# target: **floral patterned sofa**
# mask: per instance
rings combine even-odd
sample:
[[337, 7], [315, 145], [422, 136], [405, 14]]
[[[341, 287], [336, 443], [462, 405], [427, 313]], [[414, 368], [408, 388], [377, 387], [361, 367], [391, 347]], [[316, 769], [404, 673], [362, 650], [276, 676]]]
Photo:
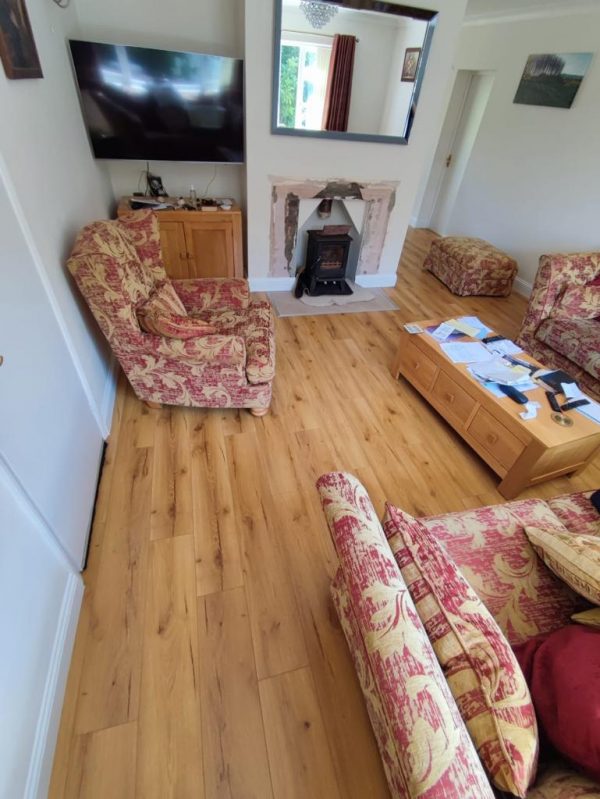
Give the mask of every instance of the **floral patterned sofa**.
[[[169, 280], [162, 264], [158, 226], [155, 214], [150, 211], [138, 211], [115, 220], [94, 222], [80, 231], [68, 263], [69, 269], [138, 397], [152, 405], [164, 403], [184, 406], [249, 408], [254, 415], [264, 415], [270, 406], [275, 366], [274, 319], [270, 303], [250, 298], [247, 281], [238, 279]], [[166, 290], [176, 315], [166, 317], [179, 323], [178, 333], [162, 319], [163, 335], [146, 332], [140, 326], [140, 309]], [[209, 333], [190, 337], [178, 337], [187, 323]]]
[[548, 367], [562, 369], [573, 375], [583, 390], [600, 399], [600, 314], [598, 310], [598, 301], [592, 302], [589, 297], [591, 284], [595, 284], [597, 288], [592, 290], [600, 293], [600, 253], [542, 255], [526, 314], [517, 341], [526, 351]]
[[[416, 609], [416, 598], [409, 592], [398, 567], [402, 557], [393, 537], [388, 540], [364, 487], [353, 476], [339, 472], [322, 475], [317, 486], [341, 565], [332, 583], [332, 595], [364, 695], [392, 796], [397, 799], [486, 799], [505, 794], [494, 791], [471, 740]], [[546, 501], [530, 499], [418, 520], [438, 539], [493, 616], [511, 645], [521, 643], [540, 633], [549, 632], [569, 623], [571, 614], [580, 609], [582, 600], [548, 570], [536, 555], [525, 534], [525, 525], [600, 536], [600, 516], [589, 500], [590, 494], [581, 493], [562, 496]], [[540, 764], [535, 781], [526, 793], [529, 799], [599, 799], [600, 786], [559, 760]]]

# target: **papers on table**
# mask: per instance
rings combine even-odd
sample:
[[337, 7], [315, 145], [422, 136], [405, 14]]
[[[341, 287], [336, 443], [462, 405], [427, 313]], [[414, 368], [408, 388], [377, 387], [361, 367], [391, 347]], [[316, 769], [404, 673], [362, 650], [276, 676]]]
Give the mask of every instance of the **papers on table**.
[[454, 327], [451, 323], [447, 322], [443, 322], [435, 329], [431, 333], [434, 339], [441, 342], [446, 340], [450, 335], [454, 333]]
[[537, 416], [537, 410], [541, 407], [539, 402], [535, 401], [528, 401], [525, 406], [525, 411], [519, 414], [522, 419], [525, 420], [535, 419]]
[[[477, 366], [469, 366], [467, 368], [470, 374], [484, 387], [494, 396], [498, 398], [508, 398], [500, 389], [498, 383], [487, 381], [479, 377], [476, 373]], [[518, 387], [518, 391], [525, 392], [538, 388], [539, 386], [529, 378], [526, 382], [519, 382]]]
[[448, 343], [441, 343], [440, 346], [445, 355], [454, 363], [477, 363], [490, 360], [495, 357], [488, 351], [484, 345], [478, 342], [450, 342]]
[[472, 371], [480, 380], [503, 384], [507, 386], [516, 386], [522, 383], [530, 382], [530, 374], [528, 370], [523, 367], [509, 364], [500, 358], [494, 357], [492, 359], [473, 367]]
[[588, 399], [589, 404], [576, 409], [581, 414], [593, 421], [600, 424], [600, 403], [594, 401], [579, 388], [576, 383], [561, 383], [561, 387], [564, 395], [568, 400]]
[[517, 345], [509, 339], [503, 339], [486, 344], [489, 351], [499, 355], [515, 355], [522, 352], [522, 348]]
[[458, 318], [458, 321], [475, 328], [477, 332], [473, 336], [474, 338], [481, 339], [491, 333], [493, 330], [480, 321], [479, 318], [475, 316], [463, 316]]

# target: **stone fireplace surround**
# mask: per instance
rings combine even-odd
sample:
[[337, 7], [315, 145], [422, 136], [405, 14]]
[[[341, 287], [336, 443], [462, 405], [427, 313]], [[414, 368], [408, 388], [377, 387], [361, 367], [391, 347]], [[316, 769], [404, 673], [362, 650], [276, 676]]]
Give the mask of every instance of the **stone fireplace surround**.
[[378, 271], [390, 216], [395, 203], [396, 182], [363, 182], [343, 180], [299, 180], [284, 178], [272, 178], [269, 277], [294, 279], [295, 275], [294, 254], [297, 243], [300, 199], [332, 199], [337, 200], [360, 199], [365, 202], [364, 220], [361, 233], [362, 237], [355, 278], [359, 284], [361, 275], [375, 275]]

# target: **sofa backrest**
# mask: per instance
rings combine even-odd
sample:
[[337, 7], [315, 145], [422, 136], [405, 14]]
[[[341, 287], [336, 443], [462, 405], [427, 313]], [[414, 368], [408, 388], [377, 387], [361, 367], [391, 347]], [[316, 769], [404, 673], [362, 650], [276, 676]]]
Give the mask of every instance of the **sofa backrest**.
[[525, 526], [565, 532], [567, 529], [545, 501], [530, 499], [427, 518], [419, 519], [442, 542], [457, 565], [494, 617], [511, 644], [520, 643], [540, 633], [548, 632], [570, 623], [570, 616], [581, 606], [581, 601], [570, 588], [551, 573], [536, 554], [524, 531]]
[[141, 212], [118, 220], [104, 220], [95, 222], [85, 227], [79, 234], [68, 262], [68, 267], [107, 339], [117, 354], [124, 343], [133, 344], [141, 335], [136, 313], [137, 307], [149, 297], [155, 287], [167, 279], [160, 255], [158, 227], [155, 215], [150, 212]]

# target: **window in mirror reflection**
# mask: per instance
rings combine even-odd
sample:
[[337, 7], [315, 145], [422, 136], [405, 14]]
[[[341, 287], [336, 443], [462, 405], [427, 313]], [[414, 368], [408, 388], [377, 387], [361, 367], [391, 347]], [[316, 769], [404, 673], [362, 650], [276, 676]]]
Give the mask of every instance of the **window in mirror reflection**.
[[311, 130], [321, 130], [331, 50], [331, 44], [322, 42], [316, 43], [306, 39], [288, 36], [283, 30], [281, 45], [280, 91], [278, 124], [282, 127]]

